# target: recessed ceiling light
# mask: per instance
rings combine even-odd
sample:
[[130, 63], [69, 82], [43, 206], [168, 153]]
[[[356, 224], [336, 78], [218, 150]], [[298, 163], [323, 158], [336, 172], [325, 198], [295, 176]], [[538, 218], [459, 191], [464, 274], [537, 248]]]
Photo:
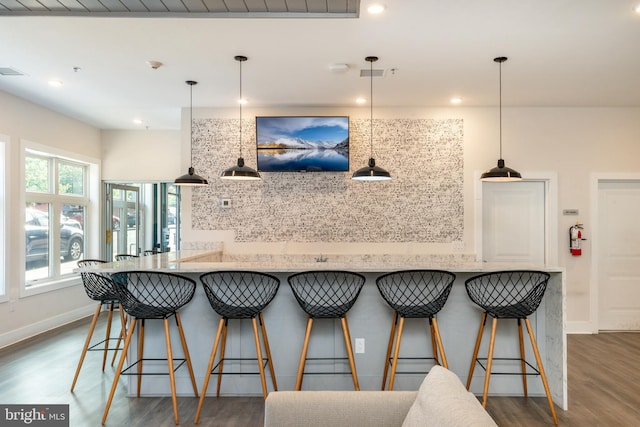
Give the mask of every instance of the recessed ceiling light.
[[132, 120], [134, 124], [141, 125], [143, 122], [143, 120], [138, 118], [135, 118]]
[[458, 97], [453, 97], [455, 98], [451, 98], [450, 102], [454, 104], [460, 104], [462, 102], [462, 98]]
[[363, 104], [367, 102], [368, 101], [364, 98], [357, 98], [356, 101], [357, 104]]
[[372, 14], [379, 14], [385, 11], [385, 6], [381, 4], [370, 4], [372, 5], [368, 6], [367, 11]]
[[48, 81], [49, 86], [57, 88], [62, 86], [63, 85], [62, 81], [54, 79], [52, 79]]
[[640, 4], [636, 6], [632, 9], [637, 13], [640, 13]]

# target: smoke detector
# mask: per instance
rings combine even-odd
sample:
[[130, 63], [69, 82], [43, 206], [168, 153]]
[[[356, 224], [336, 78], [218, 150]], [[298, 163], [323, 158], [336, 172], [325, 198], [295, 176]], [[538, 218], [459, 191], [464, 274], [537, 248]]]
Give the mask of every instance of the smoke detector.
[[161, 67], [163, 64], [162, 62], [156, 61], [146, 61], [146, 63], [149, 67], [153, 69], [157, 69]]

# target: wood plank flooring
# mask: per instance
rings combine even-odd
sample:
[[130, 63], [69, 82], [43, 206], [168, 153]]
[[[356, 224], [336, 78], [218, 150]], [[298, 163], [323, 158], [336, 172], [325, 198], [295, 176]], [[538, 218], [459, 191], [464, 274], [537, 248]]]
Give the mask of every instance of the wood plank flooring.
[[[68, 392], [89, 322], [83, 320], [0, 350], [0, 402], [4, 404], [70, 404], [70, 423], [71, 427], [99, 426], [102, 414], [115, 369], [109, 366], [104, 374], [100, 373], [101, 352], [88, 353], [74, 393]], [[597, 335], [569, 335], [568, 340], [569, 387], [569, 412], [556, 408], [561, 426], [640, 426], [640, 333], [607, 333]], [[117, 392], [107, 422], [107, 426], [161, 427], [174, 425], [170, 398], [126, 398], [124, 385]], [[261, 397], [207, 398], [199, 426], [234, 427], [258, 427], [263, 425], [264, 402]], [[546, 398], [515, 398], [489, 396], [487, 409], [500, 426], [553, 426]], [[180, 425], [192, 427], [198, 399], [185, 397], [179, 399]]]

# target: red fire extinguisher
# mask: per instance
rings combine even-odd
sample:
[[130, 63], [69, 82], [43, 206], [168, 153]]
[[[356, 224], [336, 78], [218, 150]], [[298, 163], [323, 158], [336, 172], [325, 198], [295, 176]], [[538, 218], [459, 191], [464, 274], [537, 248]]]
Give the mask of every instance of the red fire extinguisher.
[[583, 225], [579, 223], [574, 224], [576, 225], [571, 226], [569, 230], [570, 244], [570, 251], [573, 256], [582, 256], [581, 241], [584, 240], [582, 236]]

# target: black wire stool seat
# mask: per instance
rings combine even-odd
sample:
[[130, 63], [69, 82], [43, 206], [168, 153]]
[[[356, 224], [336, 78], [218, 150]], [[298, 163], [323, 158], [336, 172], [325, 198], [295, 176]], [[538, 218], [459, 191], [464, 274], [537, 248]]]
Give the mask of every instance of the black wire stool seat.
[[[355, 303], [365, 282], [365, 277], [360, 274], [348, 271], [338, 271], [324, 270], [322, 271], [310, 271], [293, 274], [287, 278], [296, 301], [307, 315], [307, 322], [305, 336], [300, 359], [295, 389], [301, 390], [306, 360], [348, 360], [355, 390], [360, 390], [347, 318], [347, 313]], [[314, 319], [337, 319], [340, 318], [348, 358], [307, 358], [309, 341]]]
[[[508, 375], [522, 375], [524, 395], [527, 398], [527, 375], [540, 375], [554, 422], [557, 426], [558, 421], [543, 365], [530, 321], [528, 317], [536, 311], [543, 299], [550, 277], [546, 272], [530, 270], [514, 270], [487, 273], [471, 277], [465, 281], [465, 287], [470, 300], [483, 309], [483, 312], [472, 358], [466, 386], [469, 390], [472, 381], [475, 365], [479, 364], [485, 371], [485, 376], [482, 405], [486, 407], [490, 378], [492, 371], [492, 364], [494, 360], [514, 360], [520, 362], [520, 372], [515, 373], [503, 372], [496, 372], [492, 374]], [[493, 356], [498, 319], [517, 319], [520, 351], [520, 358], [498, 358]], [[482, 339], [487, 316], [493, 317], [490, 341], [487, 358], [477, 358]], [[522, 324], [523, 320], [526, 326], [536, 361], [537, 368], [526, 360]], [[486, 360], [486, 366], [481, 362]]]
[[[280, 280], [276, 277], [265, 273], [250, 271], [215, 271], [200, 275], [200, 280], [208, 300], [214, 311], [221, 316], [215, 338], [206, 374], [194, 423], [198, 423], [211, 375], [218, 375], [216, 398], [220, 395], [222, 375], [232, 375], [236, 373], [223, 373], [224, 361], [238, 361], [253, 360], [257, 362], [259, 372], [242, 373], [243, 375], [252, 374], [260, 374], [263, 394], [265, 400], [268, 394], [264, 367], [268, 365], [273, 385], [274, 391], [278, 390], [267, 333], [262, 312], [271, 302], [275, 297], [280, 285]], [[257, 357], [253, 358], [240, 357], [234, 358], [225, 357], [225, 351], [229, 319], [250, 319], [252, 324]], [[263, 357], [262, 346], [263, 344], [266, 357]], [[218, 362], [214, 363], [219, 350]], [[259, 333], [258, 322], [261, 328]], [[261, 344], [260, 331], [262, 338]]]
[[[175, 424], [179, 424], [175, 379], [175, 371], [185, 364], [188, 369], [195, 396], [199, 397], [190, 357], [180, 318], [178, 311], [192, 300], [195, 292], [196, 282], [189, 278], [171, 273], [148, 271], [125, 271], [112, 274], [112, 278], [121, 306], [129, 316], [130, 322], [124, 344], [102, 419], [104, 425], [121, 375], [138, 375], [137, 388], [137, 396], [140, 396], [141, 383], [143, 375], [169, 375]], [[145, 320], [162, 320], [164, 324], [164, 331], [167, 354], [167, 358], [145, 358], [143, 353], [145, 324]], [[184, 354], [184, 358], [174, 358], [170, 339], [169, 318], [174, 316], [179, 334]], [[138, 340], [138, 360], [123, 369], [126, 356], [132, 337], [138, 323], [140, 324]], [[158, 361], [166, 359], [168, 367], [168, 373], [143, 373], [143, 362], [148, 361]]]
[[132, 260], [139, 257], [140, 256], [128, 254], [118, 254], [114, 256], [115, 261], [123, 261]]
[[[382, 297], [394, 311], [393, 319], [387, 349], [381, 389], [385, 389], [390, 363], [391, 369], [388, 389], [393, 390], [396, 374], [416, 374], [425, 372], [397, 372], [398, 360], [432, 360], [448, 369], [448, 365], [437, 321], [436, 314], [441, 311], [447, 300], [456, 277], [453, 273], [441, 270], [417, 269], [391, 272], [376, 278], [376, 284]], [[433, 357], [399, 357], [402, 336], [405, 318], [419, 318], [428, 319], [432, 343]], [[439, 353], [442, 360], [440, 364]]]
[[[105, 278], [100, 274], [85, 272], [80, 272], [81, 278], [87, 296], [93, 300], [98, 301], [75, 373], [70, 390], [73, 392], [86, 355], [88, 351], [103, 351], [102, 371], [104, 372], [107, 358], [108, 351], [114, 351], [111, 363], [113, 367], [115, 360], [126, 330], [126, 322], [123, 311], [119, 310], [121, 325], [121, 329], [118, 337], [111, 337], [111, 329], [114, 309], [119, 307], [119, 302], [118, 297], [111, 280]], [[103, 306], [108, 306], [108, 317], [105, 338], [95, 344], [91, 344], [92, 337]], [[78, 267], [82, 269], [89, 267], [106, 263], [106, 261], [94, 259], [85, 259], [77, 262]], [[110, 343], [116, 340], [115, 346], [111, 348]]]

